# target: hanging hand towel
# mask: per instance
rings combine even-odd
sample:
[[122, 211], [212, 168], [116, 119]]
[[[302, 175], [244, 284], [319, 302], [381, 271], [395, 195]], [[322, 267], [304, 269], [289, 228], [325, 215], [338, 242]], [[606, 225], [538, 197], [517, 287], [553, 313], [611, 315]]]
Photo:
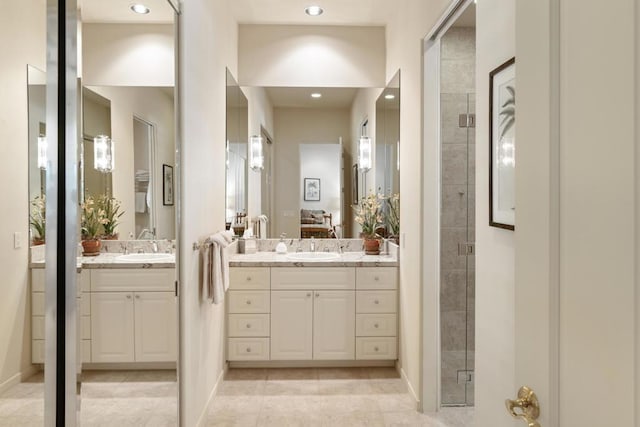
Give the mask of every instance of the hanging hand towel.
[[138, 213], [145, 213], [147, 204], [146, 201], [146, 193], [144, 192], [136, 192], [135, 195], [135, 212]]

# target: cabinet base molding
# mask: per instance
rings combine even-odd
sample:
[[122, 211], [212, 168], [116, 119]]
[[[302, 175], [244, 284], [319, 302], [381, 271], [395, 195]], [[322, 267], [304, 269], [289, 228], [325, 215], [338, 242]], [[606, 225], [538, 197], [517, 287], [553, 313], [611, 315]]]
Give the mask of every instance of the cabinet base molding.
[[14, 375], [2, 383], [0, 383], [0, 394], [4, 393], [7, 390], [13, 386], [18, 384], [22, 381], [23, 377], [21, 372], [19, 372]]
[[396, 360], [348, 360], [344, 361], [322, 360], [307, 360], [305, 361], [229, 361], [228, 363], [230, 368], [338, 368], [361, 367], [396, 367]]
[[177, 362], [140, 362], [138, 363], [134, 362], [128, 363], [85, 363], [81, 366], [83, 371], [92, 370], [177, 370]]

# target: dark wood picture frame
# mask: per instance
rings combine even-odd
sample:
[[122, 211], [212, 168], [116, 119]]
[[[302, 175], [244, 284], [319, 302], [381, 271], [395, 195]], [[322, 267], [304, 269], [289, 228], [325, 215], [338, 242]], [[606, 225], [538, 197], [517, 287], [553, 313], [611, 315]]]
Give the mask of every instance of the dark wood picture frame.
[[174, 180], [173, 167], [167, 164], [163, 164], [162, 174], [163, 180], [163, 206], [174, 206], [174, 194], [175, 196], [174, 187]]
[[304, 201], [321, 201], [321, 182], [320, 178], [304, 178]]
[[[494, 211], [494, 186], [497, 185], [496, 172], [494, 169], [494, 163], [496, 163], [496, 154], [495, 149], [499, 140], [495, 140], [494, 128], [494, 124], [498, 124], [498, 126], [502, 126], [506, 123], [505, 120], [501, 120], [502, 113], [498, 115], [494, 115], [494, 101], [498, 102], [494, 97], [494, 82], [498, 76], [506, 70], [515, 65], [515, 57], [513, 57], [490, 72], [489, 77], [489, 226], [510, 230], [515, 230], [515, 216], [512, 224], [497, 220]], [[508, 102], [514, 108], [513, 117], [508, 127], [515, 127], [515, 86], [513, 89], [513, 99]], [[499, 107], [504, 109], [506, 104]], [[515, 151], [515, 137], [513, 143]], [[513, 159], [514, 164], [515, 169], [515, 159]]]

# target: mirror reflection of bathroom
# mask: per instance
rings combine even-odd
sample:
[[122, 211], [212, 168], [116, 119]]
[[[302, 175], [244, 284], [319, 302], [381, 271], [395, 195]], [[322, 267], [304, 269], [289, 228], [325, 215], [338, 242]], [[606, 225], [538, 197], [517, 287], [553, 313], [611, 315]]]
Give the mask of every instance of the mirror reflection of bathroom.
[[[246, 219], [239, 229], [252, 226], [262, 238], [276, 238], [284, 234], [290, 238], [358, 238], [361, 229], [354, 219], [354, 208], [362, 198], [375, 192], [387, 196], [399, 193], [399, 94], [400, 80], [399, 71], [386, 88], [292, 87], [267, 86], [263, 87], [241, 87], [249, 99], [248, 126], [250, 135], [261, 136], [263, 165], [261, 169], [249, 168], [245, 187], [238, 187], [239, 179], [227, 175], [227, 223], [238, 217], [238, 213], [229, 208], [229, 194], [244, 191], [248, 192]], [[373, 145], [370, 168], [364, 169], [358, 165], [358, 144], [363, 133], [362, 122], [367, 122], [367, 136], [371, 137]], [[227, 120], [227, 134], [236, 127]], [[234, 100], [228, 98], [227, 114], [230, 118], [230, 103]], [[313, 188], [320, 190], [312, 195], [307, 191]], [[380, 229], [384, 238], [392, 235]]]
[[[175, 200], [174, 168], [175, 164], [174, 51], [174, 9], [166, 0], [150, 2], [148, 14], [135, 14], [128, 5], [104, 7], [100, 0], [84, 0], [81, 5], [80, 57], [81, 61], [78, 130], [78, 206], [82, 229], [78, 239], [92, 238], [101, 242], [100, 252], [88, 263], [86, 255], [80, 258], [77, 276], [78, 297], [77, 365], [79, 425], [137, 425], [140, 420], [149, 425], [178, 425], [178, 392], [176, 366], [178, 351], [178, 321], [175, 288]], [[25, 322], [23, 381], [2, 396], [28, 396], [32, 404], [25, 405], [25, 411], [17, 410], [6, 421], [13, 425], [44, 425], [44, 398], [45, 322], [46, 313], [44, 253], [47, 242], [45, 228], [46, 175], [48, 166], [45, 104], [46, 70], [28, 65], [26, 92], [28, 96], [28, 140], [30, 284], [27, 300], [31, 311]], [[96, 214], [97, 226], [87, 232], [90, 212]], [[110, 211], [115, 222], [112, 229], [104, 223]], [[111, 146], [113, 151], [100, 151]], [[0, 425], [6, 420], [0, 415]]]
[[442, 406], [470, 406], [474, 405], [475, 317], [475, 257], [473, 248], [475, 239], [475, 3], [471, 3], [441, 38], [440, 67], [441, 167], [441, 239], [440, 270], [441, 296], [440, 301], [441, 329], [441, 380]]

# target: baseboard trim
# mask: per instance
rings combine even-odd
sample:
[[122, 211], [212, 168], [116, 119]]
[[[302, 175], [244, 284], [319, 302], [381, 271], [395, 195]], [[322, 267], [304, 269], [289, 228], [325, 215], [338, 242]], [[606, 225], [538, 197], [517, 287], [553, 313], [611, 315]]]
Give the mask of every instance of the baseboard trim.
[[82, 371], [89, 370], [177, 370], [177, 362], [124, 362], [122, 363], [82, 363]]
[[420, 401], [416, 394], [414, 389], [411, 384], [405, 372], [402, 368], [399, 368], [399, 370], [401, 377], [407, 386], [409, 393], [416, 403], [416, 410], [420, 409], [419, 408]]
[[22, 379], [22, 374], [23, 373], [19, 372], [14, 375], [2, 383], [0, 385], [0, 394], [4, 393], [7, 390], [15, 385], [20, 383]]
[[196, 426], [201, 427], [205, 426], [207, 422], [208, 414], [212, 403], [219, 390], [221, 384], [225, 376], [228, 369], [228, 364], [225, 363], [221, 372], [207, 400], [204, 410], [201, 414], [197, 421]]
[[358, 367], [394, 367], [395, 361], [382, 360], [364, 361], [317, 361], [233, 361], [229, 362], [229, 367], [232, 368], [335, 368]]

